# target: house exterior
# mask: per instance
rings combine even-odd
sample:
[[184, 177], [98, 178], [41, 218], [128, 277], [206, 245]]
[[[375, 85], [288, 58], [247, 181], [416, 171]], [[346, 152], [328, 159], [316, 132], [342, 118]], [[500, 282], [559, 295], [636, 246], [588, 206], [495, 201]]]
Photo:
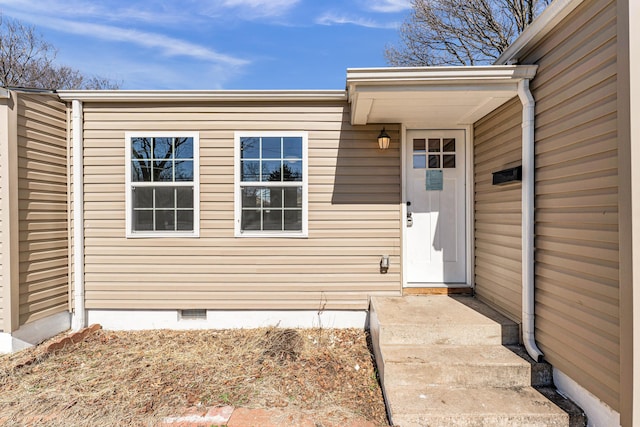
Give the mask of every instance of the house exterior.
[[[636, 348], [640, 338], [640, 269], [640, 173], [634, 165], [640, 163], [640, 30], [630, 23], [640, 21], [640, 4], [629, 0], [555, 0], [492, 67], [463, 67], [348, 69], [346, 91], [57, 91], [51, 93], [0, 89], [0, 344], [11, 351], [36, 342], [65, 329], [98, 322], [109, 328], [171, 328], [261, 326], [267, 324], [319, 326], [365, 326], [370, 296], [396, 296], [424, 289], [472, 289], [477, 297], [522, 325], [523, 341], [533, 358], [543, 357], [554, 366], [556, 385], [587, 411], [591, 425], [635, 425], [640, 423], [640, 355]], [[391, 138], [389, 149], [379, 150], [376, 139], [383, 128]]]
[[69, 184], [68, 155], [68, 107], [53, 93], [11, 92], [0, 88], [0, 326], [0, 349], [19, 349], [69, 328], [69, 255], [70, 251], [68, 213], [69, 204], [68, 193]]

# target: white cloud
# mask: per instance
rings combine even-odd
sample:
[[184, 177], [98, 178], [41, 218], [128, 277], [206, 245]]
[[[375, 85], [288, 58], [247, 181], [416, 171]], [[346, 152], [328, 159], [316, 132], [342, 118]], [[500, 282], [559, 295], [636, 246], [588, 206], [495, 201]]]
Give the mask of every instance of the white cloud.
[[[209, 42], [196, 41], [165, 33], [178, 25], [184, 27], [185, 21], [193, 24], [206, 19], [202, 14], [203, 2], [199, 0], [184, 0], [179, 3], [161, 1], [145, 2], [132, 2], [128, 0], [113, 0], [108, 3], [80, 0], [50, 0], [46, 2], [34, 0], [0, 0], [0, 14], [4, 8], [5, 14], [41, 28], [48, 28], [57, 32], [75, 35], [78, 49], [71, 48], [59, 51], [59, 62], [79, 69], [89, 75], [97, 74], [123, 82], [125, 88], [167, 88], [180, 89], [201, 88], [220, 89], [245, 72], [246, 65], [252, 62], [240, 56], [221, 52], [209, 45]], [[87, 52], [82, 49], [83, 42], [91, 39], [112, 42], [104, 45], [103, 60], [95, 61], [95, 52]], [[177, 62], [186, 66], [174, 66]]]
[[238, 20], [253, 20], [263, 18], [271, 18], [283, 16], [298, 4], [301, 0], [220, 0], [207, 2], [200, 0], [183, 0], [179, 2], [165, 1], [143, 1], [133, 2], [129, 0], [112, 0], [108, 2], [99, 2], [88, 0], [0, 0], [0, 7], [5, 6], [7, 10], [28, 14], [53, 15], [69, 19], [76, 18], [87, 18], [104, 22], [113, 22], [127, 24], [131, 24], [135, 22], [156, 23], [196, 22], [204, 17], [214, 17]]
[[169, 60], [156, 56], [142, 56], [130, 51], [114, 49], [105, 53], [107, 60], [96, 62], [90, 52], [76, 53], [70, 55], [61, 55], [61, 62], [66, 63], [76, 61], [78, 65], [89, 64], [91, 69], [85, 72], [89, 75], [96, 75], [105, 77], [122, 83], [122, 89], [154, 89], [161, 90], [165, 89], [174, 90], [205, 89], [224, 89], [240, 75], [244, 74], [244, 69], [218, 64], [205, 63], [186, 60]]
[[247, 60], [223, 54], [205, 46], [157, 33], [148, 32], [108, 25], [82, 22], [35, 15], [23, 15], [19, 18], [60, 31], [105, 40], [129, 43], [143, 47], [157, 49], [165, 56], [183, 56], [213, 63], [224, 64], [230, 66], [240, 66], [248, 64]]
[[352, 17], [344, 15], [340, 15], [328, 12], [316, 19], [317, 24], [329, 26], [334, 25], [353, 25], [370, 28], [387, 29], [392, 29], [397, 28], [399, 24], [396, 22], [380, 23], [371, 19], [359, 17]]
[[368, 0], [368, 8], [373, 11], [385, 13], [391, 13], [400, 12], [406, 10], [411, 9], [411, 5], [410, 0]]
[[[238, 73], [230, 68], [218, 65], [208, 66], [200, 68], [182, 67], [169, 67], [161, 62], [155, 63], [127, 60], [122, 62], [122, 70], [118, 77], [124, 82], [125, 88], [138, 89], [152, 88], [157, 89], [181, 90], [200, 89], [211, 89], [215, 90], [224, 89], [228, 83], [237, 77]], [[152, 74], [148, 71], [152, 69]]]
[[0, 0], [0, 6], [6, 6], [7, 10], [13, 10], [17, 12], [47, 15], [54, 15], [68, 19], [79, 17], [106, 22], [120, 22], [130, 24], [134, 22], [158, 23], [194, 21], [203, 16], [208, 16], [212, 15], [231, 18], [242, 18], [248, 14], [255, 17], [283, 15], [300, 0], [220, 0], [207, 2], [200, 0], [181, 0], [180, 2], [147, 0], [143, 1], [111, 0], [110, 2], [99, 2], [88, 0]]
[[130, 24], [134, 22], [165, 23], [188, 20], [193, 11], [184, 4], [179, 8], [173, 8], [171, 4], [158, 4], [151, 7], [142, 2], [132, 5], [127, 1], [120, 4], [116, 1], [107, 5], [97, 2], [90, 2], [86, 0], [49, 0], [45, 1], [23, 0], [0, 0], [0, 5], [6, 5], [7, 10], [28, 14], [53, 15], [69, 19], [74, 17], [93, 18], [104, 21], [117, 22], [124, 22]]
[[208, 47], [156, 33], [147, 32], [122, 28], [114, 26], [66, 21], [58, 29], [67, 32], [84, 35], [89, 35], [100, 39], [126, 42], [149, 48], [155, 48], [160, 50], [164, 55], [171, 56], [186, 56], [206, 61], [222, 63], [230, 65], [243, 65], [248, 62], [242, 59], [220, 53], [213, 50]]
[[208, 10], [203, 13], [214, 15], [228, 14], [228, 9], [235, 9], [237, 18], [250, 20], [254, 19], [270, 17], [276, 17], [284, 15], [292, 9], [301, 0], [222, 0], [222, 1], [210, 6]]
[[263, 15], [281, 15], [287, 12], [301, 0], [225, 0], [221, 3], [226, 7], [237, 7], [253, 9], [253, 10], [258, 11]]

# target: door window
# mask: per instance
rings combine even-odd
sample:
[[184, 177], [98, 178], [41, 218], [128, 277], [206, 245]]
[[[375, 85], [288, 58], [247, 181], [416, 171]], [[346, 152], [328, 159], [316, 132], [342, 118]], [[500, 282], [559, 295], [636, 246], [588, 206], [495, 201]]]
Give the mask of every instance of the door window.
[[413, 169], [431, 169], [452, 168], [456, 167], [456, 138], [417, 138], [413, 140]]

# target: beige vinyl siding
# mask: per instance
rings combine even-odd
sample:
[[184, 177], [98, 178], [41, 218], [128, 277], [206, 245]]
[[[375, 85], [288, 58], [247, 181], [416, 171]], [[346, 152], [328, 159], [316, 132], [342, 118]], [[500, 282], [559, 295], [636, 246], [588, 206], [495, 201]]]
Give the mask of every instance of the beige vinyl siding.
[[521, 127], [522, 107], [520, 101], [515, 98], [476, 123], [474, 129], [474, 173], [475, 269], [475, 285], [478, 298], [497, 308], [512, 319], [519, 321], [521, 314], [521, 183], [515, 183], [497, 186], [492, 185], [492, 173], [507, 168], [521, 165]]
[[[536, 338], [547, 360], [615, 409], [619, 410], [620, 371], [618, 205], [616, 88], [616, 4], [609, 0], [594, 0], [584, 2], [539, 43], [518, 56], [522, 64], [539, 64], [538, 73], [531, 83], [531, 89], [536, 100], [536, 229]], [[479, 285], [478, 294], [486, 293], [485, 288]], [[510, 311], [509, 303], [503, 309]]]
[[53, 96], [40, 94], [34, 95], [20, 93], [18, 97], [18, 168], [20, 288], [19, 297], [20, 325], [68, 310], [68, 237], [67, 214], [67, 172], [66, 107]]
[[[3, 263], [5, 258], [4, 253], [6, 246], [4, 243], [4, 239], [2, 219], [4, 217], [3, 213], [5, 203], [7, 203], [1, 196], [3, 193], [2, 188], [5, 184], [5, 174], [6, 172], [2, 166], [3, 161], [0, 158], [0, 332], [4, 331], [4, 310], [5, 304], [4, 291], [4, 272]], [[9, 107], [0, 104], [0, 113], [4, 114], [5, 109]], [[8, 132], [8, 129], [0, 129], [0, 132]], [[8, 136], [7, 134], [6, 140], [8, 140]], [[3, 137], [1, 140], [5, 140]]]
[[[377, 149], [376, 139], [380, 126], [350, 127], [347, 102], [301, 103], [195, 104], [84, 104], [85, 224], [85, 263], [86, 305], [88, 309], [176, 309], [181, 308], [240, 309], [366, 309], [369, 295], [400, 295], [400, 157], [397, 145], [384, 152]], [[234, 132], [239, 131], [309, 131], [309, 238], [234, 238]], [[199, 131], [200, 141], [200, 238], [125, 238], [125, 131], [178, 131]], [[379, 274], [379, 262], [382, 254], [391, 255], [391, 267], [388, 274]], [[394, 140], [398, 141], [398, 129], [387, 126]]]

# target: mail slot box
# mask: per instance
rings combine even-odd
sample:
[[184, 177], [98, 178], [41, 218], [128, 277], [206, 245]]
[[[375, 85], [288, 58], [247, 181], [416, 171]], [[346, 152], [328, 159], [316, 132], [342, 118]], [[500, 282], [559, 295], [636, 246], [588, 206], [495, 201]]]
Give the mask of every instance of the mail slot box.
[[510, 183], [514, 182], [518, 182], [522, 181], [522, 166], [517, 166], [512, 168], [506, 169], [492, 173], [493, 177], [492, 184], [495, 185], [501, 185]]

